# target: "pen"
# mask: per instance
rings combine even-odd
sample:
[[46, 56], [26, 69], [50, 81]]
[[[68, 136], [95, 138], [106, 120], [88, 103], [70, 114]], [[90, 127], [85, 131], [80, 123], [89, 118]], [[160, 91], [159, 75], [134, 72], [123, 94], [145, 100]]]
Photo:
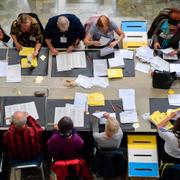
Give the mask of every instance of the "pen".
[[113, 111], [116, 112], [115, 108], [112, 103], [110, 99], [109, 102]]

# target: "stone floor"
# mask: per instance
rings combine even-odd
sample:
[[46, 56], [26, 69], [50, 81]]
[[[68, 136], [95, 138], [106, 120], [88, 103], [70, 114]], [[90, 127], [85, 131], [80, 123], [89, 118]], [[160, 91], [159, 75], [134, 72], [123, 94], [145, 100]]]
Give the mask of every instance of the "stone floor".
[[143, 18], [147, 20], [149, 25], [153, 18], [159, 11], [161, 9], [165, 7], [176, 7], [180, 6], [179, 0], [122, 0], [52, 0], [11, 0], [0, 0], [0, 23], [8, 33], [12, 22], [20, 12], [36, 12], [39, 16], [44, 26], [50, 17], [63, 13], [73, 13], [77, 15], [81, 20], [83, 22], [89, 17], [94, 14], [106, 14], [112, 17], [118, 17], [122, 19], [125, 18]]

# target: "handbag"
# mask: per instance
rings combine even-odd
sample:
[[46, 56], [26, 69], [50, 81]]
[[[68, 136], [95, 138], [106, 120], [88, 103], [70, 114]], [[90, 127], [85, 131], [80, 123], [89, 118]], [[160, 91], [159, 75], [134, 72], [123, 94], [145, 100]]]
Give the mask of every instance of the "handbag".
[[176, 72], [171, 72], [163, 71], [155, 70], [152, 75], [152, 84], [153, 88], [168, 89], [170, 88], [174, 80], [178, 79], [177, 78]]

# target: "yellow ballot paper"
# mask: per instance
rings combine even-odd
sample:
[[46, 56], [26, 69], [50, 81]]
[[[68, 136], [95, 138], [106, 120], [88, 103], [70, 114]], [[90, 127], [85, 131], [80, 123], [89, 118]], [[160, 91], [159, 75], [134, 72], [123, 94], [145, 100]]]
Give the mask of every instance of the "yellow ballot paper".
[[34, 52], [34, 48], [28, 47], [23, 47], [21, 51], [20, 49], [19, 55], [22, 56], [32, 56], [33, 52]]
[[88, 105], [91, 106], [104, 106], [105, 104], [105, 99], [103, 94], [101, 93], [95, 92], [97, 93], [92, 93], [88, 94]]
[[29, 58], [22, 58], [21, 61], [21, 67], [24, 68], [37, 67], [38, 63], [37, 65], [37, 58], [36, 58], [29, 60], [27, 59]]
[[[166, 112], [165, 114], [164, 112], [162, 113], [158, 111], [155, 111], [150, 117], [151, 122], [156, 125], [156, 126], [166, 118], [168, 117]], [[171, 123], [169, 121], [165, 127], [167, 129], [169, 129], [173, 127]]]
[[123, 73], [122, 69], [108, 69], [108, 77], [109, 79], [114, 78], [122, 78], [123, 77]]

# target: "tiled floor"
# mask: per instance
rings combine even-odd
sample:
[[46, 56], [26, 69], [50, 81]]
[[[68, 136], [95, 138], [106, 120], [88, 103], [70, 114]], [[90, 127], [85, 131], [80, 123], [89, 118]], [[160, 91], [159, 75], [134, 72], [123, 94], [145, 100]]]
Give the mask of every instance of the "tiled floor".
[[73, 13], [80, 17], [81, 21], [83, 22], [90, 16], [94, 14], [106, 14], [112, 17], [119, 17], [120, 19], [127, 18], [143, 18], [147, 20], [149, 25], [153, 18], [159, 11], [161, 9], [165, 7], [176, 7], [180, 6], [179, 0], [121, 0], [15, 0], [0, 0], [0, 23], [8, 33], [12, 22], [20, 12], [36, 12], [39, 16], [44, 26], [50, 17], [56, 15], [63, 13]]

